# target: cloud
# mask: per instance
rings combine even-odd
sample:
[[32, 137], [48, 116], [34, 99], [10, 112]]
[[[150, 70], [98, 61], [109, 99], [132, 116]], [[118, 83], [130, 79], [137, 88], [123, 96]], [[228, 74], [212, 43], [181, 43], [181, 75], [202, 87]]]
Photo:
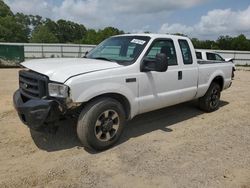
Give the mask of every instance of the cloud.
[[55, 1], [49, 0], [6, 0], [7, 3], [11, 8], [14, 12], [22, 12], [26, 14], [36, 14], [53, 19], [65, 19], [74, 21], [82, 23], [88, 27], [95, 28], [100, 28], [106, 26], [111, 26], [118, 27], [127, 31], [138, 30], [148, 25], [152, 25], [152, 23], [159, 22], [169, 14], [169, 12], [181, 9], [188, 8], [195, 6], [209, 0], [160, 0], [156, 1], [148, 0], [63, 0], [55, 5]]
[[87, 20], [91, 20], [91, 22], [99, 20], [100, 18], [99, 19], [100, 14], [98, 14], [98, 0], [89, 0], [85, 1], [75, 0], [64, 0], [59, 6], [55, 6], [52, 11], [53, 13], [52, 17], [53, 17], [56, 19], [69, 19], [75, 21], [81, 22]]
[[183, 25], [178, 23], [174, 24], [171, 24], [171, 25], [167, 23], [163, 23], [165, 24], [162, 24], [161, 29], [160, 27], [159, 33], [176, 33], [189, 34], [193, 32], [194, 30], [194, 28], [190, 26]]
[[193, 7], [209, 1], [211, 0], [160, 0], [156, 1], [148, 0], [63, 0], [59, 1], [49, 0], [6, 0], [5, 2], [9, 5], [14, 12], [22, 12], [26, 14], [32, 14], [39, 15], [56, 20], [63, 19], [74, 21], [83, 24], [89, 28], [102, 28], [106, 26], [113, 26], [126, 31], [127, 32], [137, 32], [150, 31], [164, 33], [183, 33], [193, 37], [213, 39], [221, 35], [237, 35], [242, 33], [250, 37], [250, 6], [244, 10], [234, 11], [231, 9], [217, 9], [209, 11], [206, 15], [203, 15], [197, 23], [192, 25], [187, 25], [179, 23], [170, 24], [164, 20], [171, 19], [171, 13], [179, 10], [179, 14], [181, 14], [180, 10]]
[[33, 14], [42, 16], [46, 17], [49, 15], [51, 15], [51, 11], [53, 8], [52, 4], [46, 1], [36, 0], [29, 1], [27, 0], [5, 0], [5, 2], [9, 5], [11, 9], [14, 13], [19, 12], [26, 14]]
[[[54, 11], [66, 10], [77, 11], [68, 13], [79, 15], [83, 13], [87, 14], [88, 13], [92, 14], [94, 11], [103, 12], [108, 12], [131, 13], [137, 14], [146, 13], [155, 13], [165, 11], [170, 11], [178, 9], [187, 8], [192, 7], [201, 3], [204, 3], [204, 0], [178, 0], [180, 1], [172, 0], [160, 0], [156, 1], [148, 0], [106, 0], [62, 0], [62, 2], [59, 6], [55, 7]], [[35, 13], [39, 14], [40, 13], [39, 9], [43, 10], [47, 9], [49, 12], [53, 7], [53, 1], [49, 0], [32, 0], [34, 1], [26, 0], [6, 0], [7, 4], [9, 4], [14, 11], [15, 12], [31, 13]]]
[[159, 31], [161, 33], [181, 33], [189, 35], [190, 37], [213, 38], [215, 38], [221, 35], [237, 35], [242, 33], [248, 36], [250, 36], [250, 6], [244, 10], [237, 11], [233, 11], [230, 9], [219, 9], [213, 10], [208, 12], [207, 15], [202, 16], [199, 22], [191, 26], [184, 25], [179, 23], [173, 24], [163, 23]]
[[[146, 14], [151, 13], [157, 13], [161, 12], [172, 11], [177, 9], [188, 8], [204, 2], [205, 1], [199, 0], [177, 0], [179, 1], [173, 0], [160, 0], [156, 1], [148, 0], [110, 0], [108, 5], [111, 5], [113, 11], [119, 12], [122, 13], [127, 13], [138, 14], [142, 13]], [[106, 4], [106, 1], [102, 0], [100, 0], [100, 2], [105, 2]]]

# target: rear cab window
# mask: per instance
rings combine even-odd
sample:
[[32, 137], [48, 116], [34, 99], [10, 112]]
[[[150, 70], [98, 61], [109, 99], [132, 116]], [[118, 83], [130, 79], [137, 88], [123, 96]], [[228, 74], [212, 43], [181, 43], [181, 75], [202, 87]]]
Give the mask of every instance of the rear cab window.
[[180, 39], [178, 40], [181, 51], [182, 52], [183, 62], [186, 65], [193, 64], [193, 60], [190, 48], [188, 42], [186, 41], [188, 40]]
[[200, 52], [196, 52], [196, 55], [197, 59], [202, 59], [202, 53]]

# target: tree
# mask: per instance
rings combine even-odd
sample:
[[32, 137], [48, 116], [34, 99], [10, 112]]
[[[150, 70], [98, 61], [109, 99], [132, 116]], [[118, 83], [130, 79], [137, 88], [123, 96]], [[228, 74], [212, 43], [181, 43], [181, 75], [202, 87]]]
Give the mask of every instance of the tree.
[[81, 43], [86, 44], [98, 44], [99, 41], [97, 37], [98, 35], [96, 31], [97, 30], [92, 29], [88, 29], [85, 36], [81, 41]]
[[[106, 27], [103, 29], [96, 30], [92, 29], [86, 29], [84, 25], [80, 24], [74, 22], [61, 19], [56, 22], [50, 19], [42, 17], [38, 15], [27, 15], [20, 13], [13, 14], [9, 6], [5, 4], [3, 0], [0, 0], [0, 42], [29, 42], [56, 43], [56, 42], [65, 43], [76, 43], [93, 44], [97, 44], [109, 37], [115, 35], [124, 34], [123, 31], [113, 27]], [[244, 35], [242, 34], [236, 37], [224, 36], [220, 36], [216, 41], [210, 40], [200, 40], [196, 38], [191, 39], [195, 48], [206, 49], [236, 50], [246, 50], [250, 51], [250, 40]], [[177, 35], [186, 36], [180, 33], [174, 33]]]
[[28, 37], [26, 33], [25, 28], [22, 24], [18, 23], [16, 19], [12, 16], [7, 16], [5, 17], [1, 17], [0, 20], [0, 41], [5, 42], [28, 42]]
[[112, 27], [107, 27], [102, 30], [99, 30], [98, 33], [99, 37], [98, 41], [99, 40], [98, 42], [100, 42], [110, 37], [115, 35], [124, 34], [124, 32], [119, 30], [119, 29]]
[[74, 43], [80, 43], [81, 39], [85, 36], [86, 32], [86, 29], [84, 25], [75, 23], [70, 21], [62, 20], [62, 19], [57, 21], [58, 31], [57, 36], [60, 42], [63, 43], [73, 42]]
[[57, 37], [46, 27], [48, 26], [42, 25], [39, 26], [33, 31], [32, 36], [30, 42], [37, 43], [57, 43], [59, 42]]
[[30, 24], [30, 28], [31, 26], [35, 31], [36, 28], [44, 23], [44, 21], [42, 17], [38, 15], [28, 15]]
[[199, 39], [195, 38], [193, 38], [191, 39], [193, 44], [195, 48], [200, 49], [202, 49], [202, 45], [200, 40], [199, 42]]
[[216, 42], [215, 41], [207, 40], [203, 41], [196, 38], [193, 38], [191, 39], [193, 44], [195, 48], [200, 49], [218, 49], [218, 46]]
[[13, 16], [13, 14], [8, 5], [7, 5], [1, 0], [0, 1], [0, 17]]
[[228, 36], [220, 36], [217, 40], [217, 42], [219, 49], [229, 50], [232, 49], [232, 42], [233, 38], [227, 35]]
[[250, 41], [246, 39], [248, 38], [244, 37], [246, 36], [242, 34], [238, 36], [233, 38], [232, 41], [232, 49], [237, 50], [241, 50], [245, 51], [246, 50], [250, 50]]
[[1, 0], [0, 1], [0, 41], [5, 42], [27, 42], [28, 40], [28, 38], [25, 31], [25, 27], [15, 19], [15, 18], [9, 7]]
[[101, 29], [97, 31], [93, 29], [88, 29], [85, 36], [81, 41], [81, 43], [86, 44], [98, 44], [107, 38], [115, 35], [124, 34], [124, 32], [116, 28], [111, 27], [107, 27], [102, 30]]
[[24, 32], [27, 39], [30, 37], [31, 31], [30, 25], [31, 25], [29, 16], [26, 15], [22, 13], [17, 13], [15, 16], [15, 18], [17, 22], [18, 23], [22, 25], [23, 27]]
[[59, 39], [58, 35], [59, 37], [59, 29], [57, 23], [52, 20], [47, 18], [44, 22], [44, 25], [48, 28], [50, 32], [54, 34], [57, 38], [59, 41], [58, 37]]

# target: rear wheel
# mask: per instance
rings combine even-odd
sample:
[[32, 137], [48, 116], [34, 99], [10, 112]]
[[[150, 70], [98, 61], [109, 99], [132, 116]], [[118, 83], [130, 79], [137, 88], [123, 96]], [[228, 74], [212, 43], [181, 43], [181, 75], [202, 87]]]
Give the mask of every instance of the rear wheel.
[[208, 90], [204, 96], [199, 99], [199, 105], [201, 109], [207, 112], [211, 112], [217, 110], [219, 107], [221, 92], [221, 88], [219, 84], [214, 82], [212, 82]]
[[87, 105], [81, 113], [78, 120], [77, 127], [77, 134], [80, 140], [84, 146], [92, 149], [99, 150], [104, 150], [109, 148], [116, 143], [120, 136], [122, 132], [125, 122], [125, 113], [123, 108], [121, 104], [117, 101], [113, 99], [109, 98], [102, 98]]

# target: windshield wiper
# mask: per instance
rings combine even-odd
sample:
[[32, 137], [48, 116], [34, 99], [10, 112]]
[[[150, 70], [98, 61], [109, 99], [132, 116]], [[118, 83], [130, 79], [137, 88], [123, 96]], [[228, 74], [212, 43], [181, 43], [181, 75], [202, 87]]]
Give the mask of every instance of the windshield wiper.
[[93, 59], [103, 60], [112, 62], [116, 62], [114, 61], [104, 57], [94, 57]]

